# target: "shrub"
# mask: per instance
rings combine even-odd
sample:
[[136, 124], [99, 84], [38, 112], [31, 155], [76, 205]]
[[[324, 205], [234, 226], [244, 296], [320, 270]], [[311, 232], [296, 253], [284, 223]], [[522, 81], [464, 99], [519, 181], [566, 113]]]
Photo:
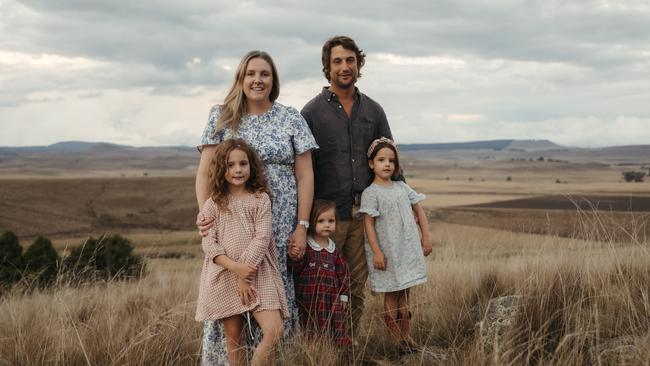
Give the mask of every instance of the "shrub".
[[20, 279], [22, 269], [24, 268], [24, 264], [22, 252], [22, 248], [16, 235], [11, 231], [4, 231], [0, 237], [0, 285], [8, 285], [14, 283]]
[[51, 241], [45, 237], [39, 236], [29, 248], [25, 252], [24, 257], [26, 272], [29, 276], [33, 278], [36, 283], [41, 286], [46, 286], [54, 282], [57, 276], [60, 259], [59, 255], [53, 247]]
[[628, 172], [623, 172], [622, 174], [626, 182], [643, 182], [645, 177], [646, 173], [641, 171], [626, 171]]
[[511, 176], [507, 176], [506, 181], [509, 181], [507, 182], [512, 181], [512, 177]]
[[108, 236], [103, 236], [97, 239], [90, 237], [85, 243], [78, 247], [74, 248], [64, 261], [64, 266], [68, 272], [74, 279], [83, 281], [96, 280], [122, 279], [139, 277], [144, 269], [144, 263], [142, 257], [133, 255], [133, 246], [129, 240], [119, 235], [112, 235]]

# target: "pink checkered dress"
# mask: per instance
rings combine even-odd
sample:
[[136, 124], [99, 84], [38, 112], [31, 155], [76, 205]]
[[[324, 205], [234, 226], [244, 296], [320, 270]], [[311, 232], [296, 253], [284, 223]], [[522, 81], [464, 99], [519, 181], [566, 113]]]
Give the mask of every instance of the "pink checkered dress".
[[[200, 282], [199, 294], [197, 303], [196, 320], [200, 321], [221, 319], [249, 311], [270, 310], [280, 310], [283, 317], [288, 317], [287, 304], [283, 282], [278, 270], [276, 248], [272, 238], [271, 217], [271, 201], [266, 193], [248, 194], [242, 197], [229, 197], [228, 211], [222, 210], [209, 198], [204, 205], [202, 211], [205, 217], [213, 217], [215, 222], [207, 237], [203, 238], [202, 245], [205, 256]], [[242, 305], [237, 294], [237, 275], [214, 263], [213, 258], [219, 255], [226, 255], [232, 260], [257, 266], [257, 274], [252, 282], [258, 294], [250, 306]]]

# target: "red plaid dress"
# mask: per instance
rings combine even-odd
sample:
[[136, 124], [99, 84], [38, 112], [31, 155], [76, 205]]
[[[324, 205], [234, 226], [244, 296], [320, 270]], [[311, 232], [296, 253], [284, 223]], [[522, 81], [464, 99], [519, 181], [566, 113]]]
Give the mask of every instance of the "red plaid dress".
[[336, 250], [334, 243], [330, 239], [328, 248], [322, 248], [314, 242], [312, 237], [308, 237], [308, 243], [303, 259], [292, 263], [292, 269], [295, 280], [296, 298], [300, 313], [300, 319], [307, 336], [311, 338], [322, 336], [329, 336], [339, 345], [351, 344], [345, 319], [345, 308], [349, 295], [349, 272], [344, 259]]

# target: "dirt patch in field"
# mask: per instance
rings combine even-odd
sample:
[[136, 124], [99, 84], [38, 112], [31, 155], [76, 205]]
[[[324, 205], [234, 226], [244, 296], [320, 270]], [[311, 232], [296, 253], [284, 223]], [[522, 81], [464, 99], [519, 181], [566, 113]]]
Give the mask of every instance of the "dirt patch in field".
[[193, 230], [197, 210], [194, 189], [194, 179], [190, 177], [174, 177], [164, 178], [156, 177], [128, 178], [0, 180], [0, 230], [13, 230], [19, 237], [32, 237], [38, 235], [44, 235], [51, 237], [95, 236], [109, 232], [122, 234], [126, 232], [148, 230]]
[[479, 207], [472, 208], [457, 208], [429, 209], [428, 214], [432, 221], [505, 230], [514, 232], [536, 234], [608, 242], [633, 243], [647, 243], [650, 238], [650, 212], [599, 211], [551, 209], [546, 210], [536, 209], [490, 208]]
[[573, 211], [578, 210], [586, 211], [627, 212], [650, 212], [650, 196], [611, 196], [589, 195], [584, 196], [570, 195], [548, 195], [542, 196], [513, 199], [509, 200], [483, 203], [465, 206], [465, 207], [482, 208], [528, 209], [543, 210], [569, 210]]

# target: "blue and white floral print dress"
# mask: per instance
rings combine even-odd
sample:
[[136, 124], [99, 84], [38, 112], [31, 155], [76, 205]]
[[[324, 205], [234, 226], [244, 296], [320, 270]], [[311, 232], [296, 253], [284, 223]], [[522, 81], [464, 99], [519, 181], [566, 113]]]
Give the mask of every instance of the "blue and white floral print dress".
[[[295, 156], [318, 147], [312, 134], [304, 119], [295, 108], [285, 106], [276, 102], [269, 111], [261, 115], [247, 115], [242, 118], [235, 136], [230, 128], [217, 131], [217, 122], [221, 106], [215, 106], [211, 109], [209, 118], [201, 139], [201, 145], [215, 145], [225, 140], [236, 137], [244, 139], [255, 149], [265, 167], [268, 181], [271, 191], [273, 221], [272, 225], [277, 249], [279, 269], [285, 286], [290, 317], [284, 321], [284, 335], [291, 335], [298, 325], [298, 310], [296, 304], [293, 277], [287, 273], [287, 249], [289, 238], [297, 223], [297, 189], [295, 177]], [[228, 361], [225, 336], [222, 321], [204, 321], [202, 365], [227, 365]]]

